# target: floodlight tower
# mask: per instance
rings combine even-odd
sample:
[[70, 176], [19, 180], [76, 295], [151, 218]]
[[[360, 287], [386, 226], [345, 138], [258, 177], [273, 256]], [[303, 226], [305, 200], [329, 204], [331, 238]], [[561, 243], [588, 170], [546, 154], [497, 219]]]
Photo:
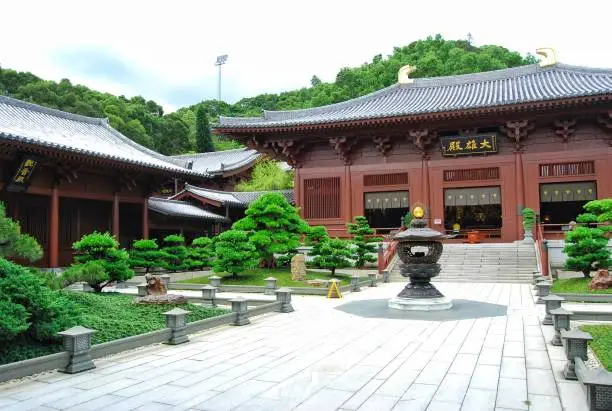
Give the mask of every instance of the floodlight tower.
[[215, 65], [218, 67], [218, 100], [221, 101], [221, 68], [227, 61], [228, 55], [221, 55], [217, 57]]

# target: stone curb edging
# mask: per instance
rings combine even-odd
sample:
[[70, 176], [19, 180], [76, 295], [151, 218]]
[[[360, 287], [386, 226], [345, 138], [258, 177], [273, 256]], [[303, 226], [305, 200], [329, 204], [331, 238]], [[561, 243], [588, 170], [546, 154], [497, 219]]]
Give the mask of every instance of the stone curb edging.
[[612, 294], [588, 294], [566, 293], [554, 293], [554, 294], [565, 298], [566, 301], [581, 302], [607, 303], [612, 303]]
[[64, 368], [68, 365], [70, 356], [69, 353], [65, 351], [44, 356], [2, 365], [0, 365], [0, 382], [21, 378], [26, 376], [51, 370]]

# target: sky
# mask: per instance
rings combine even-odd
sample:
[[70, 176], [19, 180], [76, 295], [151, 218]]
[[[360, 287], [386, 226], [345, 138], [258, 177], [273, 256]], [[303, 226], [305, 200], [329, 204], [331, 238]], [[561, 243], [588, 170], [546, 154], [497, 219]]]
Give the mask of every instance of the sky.
[[455, 1], [323, 0], [192, 1], [182, 0], [106, 0], [102, 2], [61, 0], [2, 0], [0, 7], [0, 66], [30, 72], [42, 78], [59, 81], [64, 78], [100, 91], [130, 96], [139, 95], [156, 101], [170, 111], [217, 96], [217, 68], [214, 64], [217, 55], [228, 54], [228, 62], [222, 69], [222, 100], [230, 102], [264, 93], [274, 93], [308, 86], [314, 74], [324, 81], [333, 81], [337, 72], [343, 67], [359, 66], [379, 53], [386, 57], [394, 48], [439, 33], [448, 39], [465, 39], [470, 32], [475, 45], [496, 44], [525, 54], [541, 47], [554, 47], [558, 60], [568, 64], [612, 68], [610, 17], [612, 10], [612, 1], [523, 0]]

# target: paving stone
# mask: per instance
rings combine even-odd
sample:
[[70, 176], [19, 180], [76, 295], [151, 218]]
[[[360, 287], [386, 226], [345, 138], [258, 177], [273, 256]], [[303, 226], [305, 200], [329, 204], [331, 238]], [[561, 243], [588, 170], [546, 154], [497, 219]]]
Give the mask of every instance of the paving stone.
[[460, 411], [461, 405], [460, 403], [448, 402], [436, 401], [432, 401], [426, 409], [428, 411]]
[[75, 392], [70, 395], [58, 400], [47, 403], [45, 404], [51, 407], [61, 409], [69, 408], [107, 394], [117, 395], [119, 391], [126, 388], [140, 383], [139, 381], [130, 379], [121, 379], [114, 382], [106, 384], [106, 385], [89, 390], [80, 390], [79, 392]]
[[583, 388], [582, 384], [576, 381], [568, 381], [566, 380], [557, 384], [560, 400], [564, 410], [570, 411], [587, 411], [589, 410]]
[[503, 357], [524, 357], [525, 355], [524, 347], [524, 343], [522, 340], [517, 342], [515, 341], [506, 341], [503, 347]]
[[526, 351], [546, 351], [546, 343], [542, 337], [538, 337], [526, 337], [525, 340], [525, 347]]
[[393, 397], [398, 396], [402, 396], [408, 388], [415, 380], [419, 374], [419, 370], [404, 368], [400, 368], [390, 377], [376, 390], [376, 394]]
[[532, 368], [527, 370], [527, 376], [528, 394], [538, 394], [552, 396], [557, 396], [558, 394], [555, 381], [551, 370], [539, 369]]
[[367, 400], [362, 406], [357, 409], [360, 411], [388, 411], [392, 410], [399, 399], [399, 397], [391, 397], [374, 394], [370, 397]]
[[486, 389], [495, 390], [497, 389], [500, 370], [500, 366], [486, 365], [478, 364], [475, 369], [470, 382], [470, 388]]
[[527, 385], [525, 380], [504, 378], [500, 378], [498, 386], [496, 402], [496, 407], [520, 410], [528, 410], [527, 400], [528, 402], [527, 389]]
[[427, 365], [421, 372], [418, 376], [415, 382], [419, 384], [439, 384], [444, 378], [451, 364], [450, 362], [435, 361], [431, 360]]
[[433, 401], [450, 402], [456, 402], [461, 404], [470, 383], [471, 376], [463, 374], [447, 374], [444, 378], [439, 386], [437, 391], [433, 397]]
[[527, 369], [531, 369], [535, 368], [542, 369], [551, 369], [550, 362], [548, 355], [546, 351], [527, 351], [526, 356], [526, 365]]
[[412, 384], [400, 399], [393, 410], [396, 411], [425, 411], [438, 387], [436, 385], [416, 384]]
[[205, 410], [230, 410], [245, 402], [249, 399], [266, 390], [272, 387], [275, 383], [254, 380], [250, 380], [235, 387], [197, 405], [193, 408]]
[[495, 403], [497, 392], [494, 390], [486, 390], [473, 388], [469, 388], [466, 393], [465, 397], [462, 404], [461, 411], [493, 411], [495, 407]]
[[479, 356], [477, 364], [490, 365], [500, 365], [502, 356], [502, 346], [497, 348], [483, 348]]
[[466, 374], [470, 375], [472, 374], [477, 363], [478, 358], [478, 354], [457, 354], [448, 371], [448, 373], [455, 374]]
[[112, 404], [119, 402], [126, 398], [110, 394], [106, 394], [86, 402], [78, 404], [72, 407], [65, 409], [69, 411], [74, 411], [85, 410], [92, 411], [97, 410], [108, 407], [112, 409]]
[[342, 408], [348, 410], [356, 410], [386, 381], [383, 379], [372, 379], [363, 387], [352, 396], [343, 404], [342, 403]]
[[294, 411], [310, 411], [314, 410], [319, 411], [335, 410], [341, 406], [352, 394], [351, 392], [330, 389], [328, 388], [324, 388], [316, 393], [301, 404]]
[[530, 393], [528, 396], [530, 402], [529, 409], [531, 411], [562, 411], [561, 404], [558, 396], [535, 395]]
[[524, 358], [508, 357], [502, 357], [502, 364], [500, 373], [500, 377], [504, 378], [527, 379], [526, 367]]

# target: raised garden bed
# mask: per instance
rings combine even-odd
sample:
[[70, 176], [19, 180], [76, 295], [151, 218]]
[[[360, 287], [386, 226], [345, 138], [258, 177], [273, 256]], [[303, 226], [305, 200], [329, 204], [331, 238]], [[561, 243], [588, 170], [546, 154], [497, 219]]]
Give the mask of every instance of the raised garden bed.
[[583, 331], [590, 333], [593, 339], [590, 343], [591, 348], [607, 371], [612, 371], [612, 325], [584, 325], [580, 327]]
[[[138, 305], [132, 304], [133, 296], [115, 293], [104, 293], [100, 294], [65, 291], [66, 296], [78, 307], [74, 313], [74, 323], [97, 331], [93, 336], [92, 343], [97, 344], [158, 330], [166, 327], [164, 313], [175, 307], [171, 305]], [[4, 364], [50, 354], [61, 351], [61, 340], [50, 344], [21, 340], [13, 340], [10, 345], [0, 347], [0, 364]], [[228, 310], [200, 306], [191, 304], [180, 306], [192, 312], [188, 316], [188, 322], [200, 320], [227, 313]]]
[[551, 293], [556, 294], [612, 294], [612, 289], [596, 290], [591, 290], [588, 286], [592, 278], [569, 278], [567, 279], [559, 279], [555, 280], [551, 289]]

